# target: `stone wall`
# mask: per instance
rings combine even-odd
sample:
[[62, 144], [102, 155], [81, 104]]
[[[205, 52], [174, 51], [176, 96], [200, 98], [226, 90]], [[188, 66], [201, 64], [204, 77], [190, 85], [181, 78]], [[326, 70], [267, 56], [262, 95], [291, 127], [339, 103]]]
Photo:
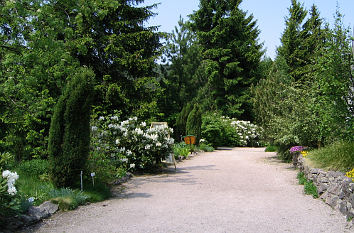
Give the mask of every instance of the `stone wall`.
[[305, 175], [308, 179], [313, 181], [316, 186], [318, 190], [319, 195], [322, 200], [333, 208], [339, 211], [349, 219], [354, 219], [354, 184], [350, 178], [346, 177], [344, 173], [340, 172], [328, 171], [323, 171], [325, 170], [310, 167], [306, 161], [300, 153], [297, 158], [293, 160], [295, 166], [299, 168]]

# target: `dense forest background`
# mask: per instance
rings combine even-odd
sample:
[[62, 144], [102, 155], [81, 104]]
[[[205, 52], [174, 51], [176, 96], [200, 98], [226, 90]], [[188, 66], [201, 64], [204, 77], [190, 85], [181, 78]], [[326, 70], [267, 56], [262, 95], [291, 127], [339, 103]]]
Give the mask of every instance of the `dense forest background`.
[[[146, 27], [144, 23], [153, 15], [154, 6], [141, 7], [142, 0], [112, 0], [102, 1], [92, 0], [56, 1], [26, 0], [17, 1], [1, 0], [0, 5], [0, 153], [12, 153], [16, 161], [29, 160], [36, 158], [47, 159], [52, 149], [48, 150], [50, 129], [55, 107], [61, 98], [71, 98], [65, 89], [73, 88], [75, 80], [82, 79], [91, 91], [84, 94], [90, 98], [90, 119], [113, 113], [124, 119], [135, 116], [144, 121], [166, 121], [174, 130], [174, 138], [179, 139], [181, 135], [186, 135], [188, 116], [197, 116], [217, 113], [226, 117], [255, 122], [264, 129], [263, 133], [264, 143], [279, 145], [285, 151], [294, 145], [299, 144], [315, 148], [325, 146], [337, 141], [353, 141], [353, 86], [353, 57], [350, 30], [342, 24], [342, 15], [337, 11], [334, 26], [324, 22], [316, 5], [306, 10], [298, 0], [292, 0], [285, 22], [286, 27], [281, 37], [281, 43], [274, 61], [264, 56], [263, 46], [259, 39], [259, 30], [255, 17], [239, 8], [241, 0], [201, 0], [199, 7], [187, 20], [181, 18], [173, 33], [159, 32], [158, 27]], [[71, 106], [81, 107], [79, 103]]]

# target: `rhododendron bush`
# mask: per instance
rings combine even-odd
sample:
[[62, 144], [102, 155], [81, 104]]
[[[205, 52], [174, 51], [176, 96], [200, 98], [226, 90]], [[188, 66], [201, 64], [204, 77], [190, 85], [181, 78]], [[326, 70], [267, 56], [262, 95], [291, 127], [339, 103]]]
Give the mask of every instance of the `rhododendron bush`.
[[[160, 164], [162, 160], [166, 158], [169, 154], [173, 153], [173, 148], [174, 140], [168, 136], [174, 131], [172, 129], [164, 125], [156, 126], [151, 128], [146, 122], [139, 122], [136, 116], [123, 121], [120, 121], [119, 117], [114, 115], [105, 116], [101, 116], [92, 123], [92, 135], [91, 144], [93, 153], [103, 156], [107, 159], [109, 159], [116, 168], [123, 168], [127, 170], [148, 170]], [[90, 159], [95, 158], [92, 155]]]

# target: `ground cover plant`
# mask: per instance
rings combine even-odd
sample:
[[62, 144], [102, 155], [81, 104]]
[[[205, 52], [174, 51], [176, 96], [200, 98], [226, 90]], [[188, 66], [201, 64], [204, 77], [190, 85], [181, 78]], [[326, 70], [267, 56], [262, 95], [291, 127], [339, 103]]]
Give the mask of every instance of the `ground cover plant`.
[[316, 186], [312, 183], [314, 182], [308, 180], [305, 176], [303, 172], [299, 172], [297, 176], [299, 183], [299, 184], [304, 185], [304, 190], [305, 194], [314, 196], [313, 197], [313, 198], [317, 198], [319, 197]]

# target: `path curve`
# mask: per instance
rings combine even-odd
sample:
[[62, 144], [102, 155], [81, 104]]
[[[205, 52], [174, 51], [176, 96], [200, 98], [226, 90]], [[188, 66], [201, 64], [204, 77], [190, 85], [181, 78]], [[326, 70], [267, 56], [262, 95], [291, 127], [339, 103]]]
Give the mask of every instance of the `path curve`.
[[279, 162], [275, 157], [275, 153], [265, 153], [263, 148], [236, 148], [232, 149], [200, 154], [191, 159], [178, 164], [177, 173], [171, 170], [165, 174], [159, 175], [135, 177], [123, 186], [124, 190], [116, 197], [103, 202], [81, 207], [74, 211], [58, 213], [30, 232], [106, 232], [144, 232], [264, 232], [354, 232], [346, 227], [347, 222], [344, 217], [319, 200], [303, 194], [303, 187], [297, 184], [296, 176], [297, 172], [290, 165]]

